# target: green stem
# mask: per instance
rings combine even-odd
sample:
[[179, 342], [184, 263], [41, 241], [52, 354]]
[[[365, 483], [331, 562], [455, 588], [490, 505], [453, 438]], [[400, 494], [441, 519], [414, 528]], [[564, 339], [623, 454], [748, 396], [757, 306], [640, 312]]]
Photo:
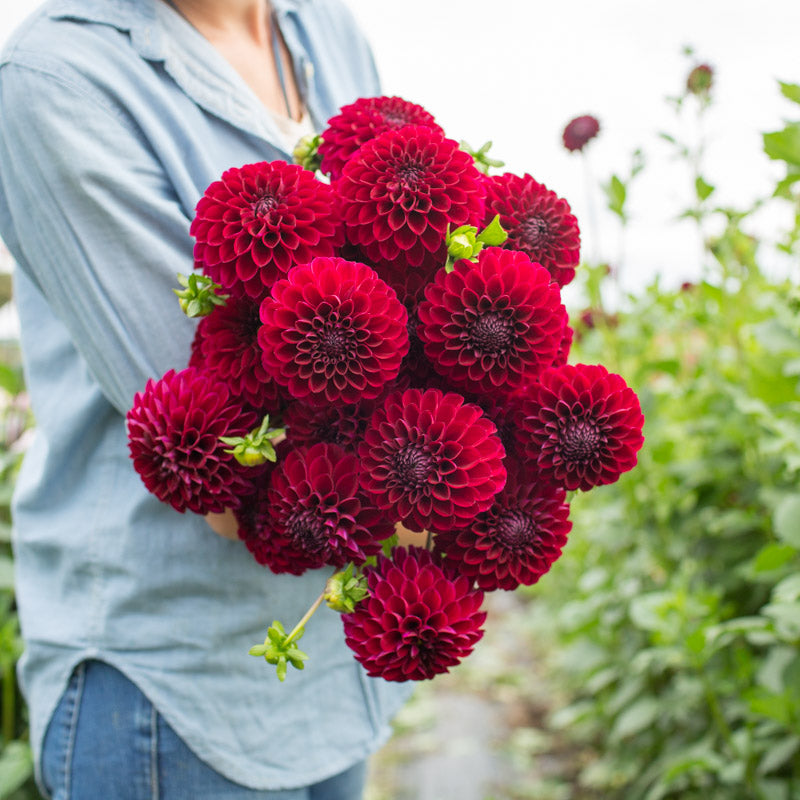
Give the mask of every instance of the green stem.
[[299, 634], [309, 620], [317, 610], [324, 600], [325, 593], [323, 591], [292, 630], [284, 641], [284, 644], [287, 645], [293, 641]]
[[705, 696], [713, 719], [720, 734], [725, 742], [728, 746], [733, 756], [740, 758], [740, 754], [733, 740], [732, 732], [725, 718], [720, 705], [719, 700], [703, 668], [699, 667], [698, 669], [704, 689]]

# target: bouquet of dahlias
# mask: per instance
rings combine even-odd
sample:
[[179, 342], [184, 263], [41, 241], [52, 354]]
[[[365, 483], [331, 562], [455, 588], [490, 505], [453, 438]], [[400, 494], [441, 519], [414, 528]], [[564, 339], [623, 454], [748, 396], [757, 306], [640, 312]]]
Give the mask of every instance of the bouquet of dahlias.
[[[334, 568], [317, 602], [290, 633], [276, 620], [252, 653], [275, 665], [282, 680], [289, 665], [301, 668], [306, 657], [296, 645], [308, 618], [323, 601], [342, 614], [345, 640], [370, 675], [396, 681], [429, 679], [466, 657], [483, 634], [483, 592], [534, 584], [560, 555], [571, 528], [566, 492], [611, 483], [636, 464], [644, 422], [637, 397], [621, 377], [599, 365], [567, 364], [572, 334], [559, 289], [573, 279], [579, 259], [580, 230], [567, 202], [528, 175], [490, 174], [487, 146], [474, 153], [449, 138], [425, 109], [396, 97], [365, 98], [341, 109], [321, 135], [298, 144], [295, 165], [279, 161], [232, 167], [206, 189], [191, 225], [196, 270], [177, 291], [186, 314], [201, 316], [186, 369], [149, 381], [127, 416], [131, 457], [148, 490], [178, 510], [205, 513], [234, 510], [241, 539], [258, 562], [276, 573]], [[427, 533], [426, 546], [397, 546], [396, 528]]]

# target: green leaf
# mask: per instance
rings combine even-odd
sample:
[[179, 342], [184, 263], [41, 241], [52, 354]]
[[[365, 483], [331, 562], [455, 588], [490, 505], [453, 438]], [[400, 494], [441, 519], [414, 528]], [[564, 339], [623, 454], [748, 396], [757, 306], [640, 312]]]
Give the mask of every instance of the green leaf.
[[488, 246], [500, 246], [507, 240], [508, 236], [507, 232], [501, 227], [499, 213], [491, 221], [477, 236], [478, 241]]
[[774, 543], [769, 543], [759, 551], [752, 564], [753, 571], [756, 573], [762, 573], [772, 571], [778, 569], [786, 564], [793, 559], [796, 553], [795, 549], [789, 545]]
[[784, 498], [776, 508], [773, 517], [773, 526], [777, 537], [800, 551], [800, 495], [792, 495]]
[[800, 85], [781, 82], [779, 82], [781, 93], [787, 98], [796, 103], [800, 103]]
[[661, 703], [653, 697], [643, 697], [627, 708], [618, 716], [611, 733], [612, 738], [619, 740], [629, 737], [640, 732], [651, 725], [661, 715]]
[[771, 747], [764, 755], [758, 767], [759, 774], [765, 775], [783, 766], [800, 748], [800, 736], [789, 736]]
[[686, 640], [687, 648], [694, 654], [700, 654], [705, 649], [706, 643], [706, 635], [704, 629], [697, 629], [688, 636]]
[[24, 387], [21, 371], [5, 364], [0, 364], [0, 387], [12, 395], [16, 395], [20, 393]]
[[792, 123], [782, 130], [763, 134], [764, 150], [769, 157], [776, 160], [781, 160], [793, 165], [800, 166], [800, 123]]
[[776, 197], [781, 197], [787, 199], [791, 199], [791, 187], [800, 180], [800, 173], [795, 172], [791, 172], [777, 184], [773, 194]]
[[744, 694], [749, 707], [752, 712], [775, 720], [781, 723], [785, 724], [789, 722], [791, 714], [785, 694], [776, 694], [760, 687], [755, 687]]
[[774, 586], [772, 597], [773, 601], [780, 602], [792, 602], [800, 599], [800, 573], [789, 576]]
[[625, 185], [617, 175], [612, 175], [608, 183], [602, 185], [602, 188], [606, 195], [608, 208], [614, 213], [618, 215], [624, 222], [627, 218], [624, 209], [627, 194]]
[[21, 741], [12, 741], [7, 743], [0, 754], [0, 797], [5, 798], [24, 784], [33, 775], [33, 761], [29, 745]]
[[697, 176], [695, 183], [695, 187], [697, 196], [700, 201], [704, 201], [715, 191], [715, 187], [707, 183], [701, 176]]

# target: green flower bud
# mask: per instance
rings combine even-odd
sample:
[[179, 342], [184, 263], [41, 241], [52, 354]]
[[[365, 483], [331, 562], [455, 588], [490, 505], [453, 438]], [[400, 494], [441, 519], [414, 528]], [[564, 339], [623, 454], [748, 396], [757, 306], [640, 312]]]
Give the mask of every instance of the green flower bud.
[[329, 578], [326, 584], [324, 595], [325, 601], [330, 608], [341, 613], [351, 613], [355, 607], [368, 593], [365, 575], [354, 575], [354, 567], [352, 563], [344, 570], [336, 573]]
[[455, 260], [463, 258], [471, 258], [475, 252], [477, 231], [474, 227], [472, 229], [453, 234], [448, 243], [448, 254]]
[[321, 161], [318, 152], [318, 148], [321, 142], [321, 136], [318, 134], [307, 134], [299, 140], [293, 151], [293, 156], [295, 163], [310, 171], [314, 172], [319, 169]]
[[231, 447], [224, 452], [234, 456], [237, 461], [244, 466], [258, 466], [268, 461], [275, 462], [277, 455], [272, 440], [284, 434], [284, 429], [269, 429], [269, 415], [265, 415], [260, 427], [253, 430], [243, 437], [220, 437], [220, 441]]
[[214, 283], [208, 276], [192, 273], [188, 277], [182, 274], [177, 274], [177, 280], [184, 289], [173, 289], [179, 300], [180, 309], [190, 318], [209, 315], [216, 306], [224, 305], [229, 295], [217, 294], [217, 290], [222, 289], [221, 285]]

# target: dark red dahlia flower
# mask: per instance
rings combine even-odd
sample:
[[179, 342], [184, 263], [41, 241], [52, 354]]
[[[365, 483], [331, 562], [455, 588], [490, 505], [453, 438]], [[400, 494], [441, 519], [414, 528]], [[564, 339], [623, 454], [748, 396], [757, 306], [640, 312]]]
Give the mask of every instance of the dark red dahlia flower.
[[500, 439], [506, 454], [505, 464], [509, 458], [516, 459], [520, 453], [518, 435], [522, 421], [522, 394], [506, 395], [495, 394], [468, 396], [468, 400], [481, 407], [486, 415], [496, 427]]
[[432, 259], [428, 263], [418, 267], [411, 267], [405, 263], [404, 258], [401, 256], [393, 262], [381, 261], [375, 262], [373, 266], [379, 277], [395, 290], [399, 299], [408, 309], [415, 308], [423, 298], [425, 288], [435, 274], [444, 265], [439, 261]]
[[688, 75], [686, 87], [688, 92], [695, 95], [703, 96], [707, 96], [712, 88], [714, 75], [712, 67], [707, 64], [699, 64], [692, 69]]
[[574, 338], [574, 330], [569, 324], [565, 325], [564, 334], [560, 344], [558, 352], [552, 366], [561, 366], [567, 363]]
[[578, 151], [582, 151], [589, 141], [596, 137], [599, 133], [600, 127], [598, 120], [593, 116], [589, 115], [584, 115], [573, 119], [567, 124], [563, 132], [562, 136], [564, 147], [571, 152]]
[[401, 258], [411, 268], [432, 262], [444, 265], [446, 258], [445, 236], [448, 225], [454, 228], [464, 224], [479, 224], [483, 215], [484, 185], [471, 157], [460, 149], [458, 143], [444, 137], [440, 131], [425, 126], [408, 126], [396, 131], [391, 130], [368, 142], [348, 161], [335, 185], [341, 201], [346, 234], [374, 262]]
[[375, 408], [375, 400], [341, 406], [313, 407], [299, 401], [290, 404], [283, 413], [287, 439], [296, 447], [323, 442], [330, 442], [349, 450], [354, 450], [362, 438], [369, 419]]
[[567, 316], [558, 287], [551, 282], [549, 272], [521, 252], [491, 247], [481, 251], [476, 262], [463, 259], [456, 262], [452, 273], [440, 270], [425, 290], [425, 300], [420, 303], [418, 335], [424, 344], [424, 352], [437, 370], [457, 386], [473, 393], [511, 392], [553, 363], [564, 335]]
[[326, 565], [340, 567], [351, 561], [359, 565], [381, 550], [381, 541], [394, 533], [394, 520], [382, 513], [359, 487], [359, 463], [356, 455], [330, 443], [319, 443], [307, 448], [300, 448], [290, 451], [272, 473], [267, 498], [269, 522], [263, 529], [261, 556], [273, 572], [297, 574]]
[[231, 394], [256, 409], [272, 413], [281, 406], [281, 390], [262, 365], [262, 353], [257, 340], [257, 332], [261, 324], [258, 303], [248, 298], [232, 298], [223, 306], [218, 306], [207, 316], [200, 321], [194, 337], [189, 365], [203, 369], [227, 384]]
[[235, 296], [247, 296], [259, 300], [265, 296], [276, 279], [284, 276], [293, 265], [306, 263], [316, 256], [330, 256], [342, 240], [335, 195], [331, 187], [316, 179], [311, 172], [282, 161], [255, 163], [227, 170], [218, 181], [212, 183], [198, 203], [190, 231], [195, 238], [194, 256], [197, 267]]
[[398, 377], [393, 385], [393, 390], [404, 391], [409, 388], [438, 388], [447, 391], [446, 380], [434, 370], [433, 366], [424, 353], [424, 346], [418, 335], [419, 321], [416, 308], [417, 303], [406, 301], [409, 316], [407, 329], [409, 337], [409, 351], [402, 361]]
[[144, 391], [135, 395], [133, 406], [127, 415], [129, 447], [134, 466], [149, 491], [181, 512], [188, 510], [202, 514], [238, 507], [243, 495], [253, 491], [252, 474], [225, 451], [229, 448], [219, 438], [244, 436], [259, 423], [254, 413], [242, 411], [240, 405], [232, 401], [225, 383], [191, 366], [178, 373], [171, 369], [159, 381], [149, 380]]
[[466, 403], [460, 395], [432, 389], [424, 391], [411, 389], [391, 394], [373, 415], [358, 450], [361, 461], [361, 484], [380, 508], [394, 511], [409, 530], [446, 530], [455, 525], [463, 525], [491, 505], [494, 496], [504, 485], [506, 473], [501, 461], [505, 455], [495, 427], [478, 406]]
[[643, 443], [642, 429], [644, 421], [638, 398], [619, 375], [609, 372], [601, 365], [577, 364], [548, 369], [541, 375], [538, 383], [532, 385], [523, 406], [523, 430], [521, 441], [527, 454], [544, 476], [569, 490], [580, 489], [586, 491], [596, 486], [615, 482], [622, 473], [633, 468], [637, 462], [637, 453]]
[[572, 213], [568, 203], [527, 174], [522, 177], [509, 173], [497, 176], [490, 176], [485, 182], [487, 189], [485, 225], [499, 213], [501, 226], [509, 234], [505, 244], [506, 249], [520, 250], [526, 253], [532, 261], [539, 263], [549, 271], [554, 281], [563, 287], [573, 279], [580, 255], [580, 233], [577, 221]]
[[482, 636], [486, 613], [480, 610], [484, 592], [472, 589], [466, 576], [454, 577], [441, 566], [439, 559], [425, 549], [413, 547], [408, 549], [394, 548], [392, 560], [380, 555], [376, 567], [366, 569], [369, 595], [356, 606], [354, 612], [342, 616], [346, 642], [369, 675], [391, 681], [423, 680], [448, 671], [470, 653]]
[[360, 98], [354, 103], [342, 107], [339, 113], [328, 121], [328, 126], [321, 136], [322, 141], [318, 149], [321, 160], [321, 171], [330, 175], [332, 179], [338, 178], [344, 165], [362, 145], [388, 130], [395, 130], [408, 125], [425, 125], [437, 130], [441, 130], [430, 113], [420, 106], [406, 101], [399, 97]]
[[263, 363], [277, 382], [287, 387], [292, 396], [317, 407], [328, 403], [344, 405], [375, 398], [383, 392], [386, 384], [397, 376], [401, 361], [408, 349], [407, 312], [392, 290], [366, 265], [337, 258], [319, 258], [306, 265], [296, 267], [273, 287], [271, 297], [265, 299], [261, 306], [262, 326], [258, 333], [258, 341], [263, 353]]
[[521, 584], [532, 585], [549, 570], [553, 562], [560, 556], [571, 528], [565, 490], [542, 481], [534, 474], [526, 475], [517, 463], [507, 460], [508, 480], [489, 510], [478, 515], [468, 528], [456, 529], [437, 534], [435, 541], [437, 551], [441, 553], [446, 564], [475, 582], [479, 588], [488, 591], [499, 589], [513, 590]]

